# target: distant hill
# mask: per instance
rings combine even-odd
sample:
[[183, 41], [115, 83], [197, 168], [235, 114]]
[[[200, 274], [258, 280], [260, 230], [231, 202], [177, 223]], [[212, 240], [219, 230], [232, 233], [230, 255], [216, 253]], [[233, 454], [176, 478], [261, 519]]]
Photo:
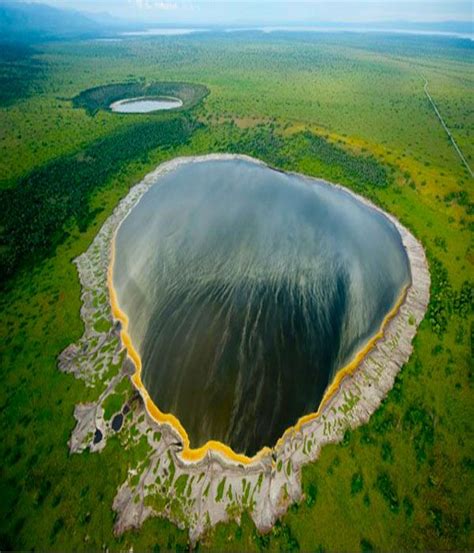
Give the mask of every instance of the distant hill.
[[44, 4], [20, 2], [16, 1], [0, 0], [0, 37], [4, 40], [18, 40], [28, 42], [53, 38], [61, 38], [93, 35], [100, 34], [103, 27], [100, 23], [76, 11], [55, 8]]

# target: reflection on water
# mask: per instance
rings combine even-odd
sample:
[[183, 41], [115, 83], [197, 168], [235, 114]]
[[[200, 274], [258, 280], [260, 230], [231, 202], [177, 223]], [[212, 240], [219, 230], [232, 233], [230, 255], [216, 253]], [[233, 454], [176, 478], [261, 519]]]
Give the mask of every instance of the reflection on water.
[[121, 113], [148, 113], [156, 111], [175, 109], [180, 107], [184, 104], [179, 98], [170, 98], [140, 98], [126, 99], [115, 102], [110, 105], [110, 109], [114, 112]]
[[397, 230], [386, 218], [335, 187], [240, 160], [221, 160], [186, 164], [159, 178], [121, 225], [116, 238], [116, 254], [113, 276], [119, 304], [129, 317], [129, 331], [134, 344], [143, 361], [143, 382], [160, 410], [178, 416], [189, 436], [193, 448], [204, 444], [208, 439], [217, 439], [250, 456], [267, 444], [271, 446], [302, 415], [315, 411], [334, 374], [343, 366], [379, 327], [410, 278], [407, 257]]

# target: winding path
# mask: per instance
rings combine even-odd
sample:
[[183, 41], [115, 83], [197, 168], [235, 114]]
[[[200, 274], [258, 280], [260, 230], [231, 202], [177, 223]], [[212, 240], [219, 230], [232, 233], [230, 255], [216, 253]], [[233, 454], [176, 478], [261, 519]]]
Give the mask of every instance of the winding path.
[[463, 163], [469, 172], [472, 178], [474, 178], [474, 174], [470, 166], [459, 147], [442, 117], [437, 107], [428, 90], [428, 80], [423, 76], [425, 82], [424, 87], [424, 91], [432, 106], [436, 114], [448, 136], [460, 158]]

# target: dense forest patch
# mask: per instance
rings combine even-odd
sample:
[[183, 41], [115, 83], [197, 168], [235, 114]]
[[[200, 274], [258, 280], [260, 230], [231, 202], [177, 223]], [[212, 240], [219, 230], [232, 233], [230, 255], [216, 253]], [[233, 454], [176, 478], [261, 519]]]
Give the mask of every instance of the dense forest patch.
[[89, 114], [94, 115], [99, 109], [109, 110], [112, 103], [120, 100], [138, 97], [153, 97], [162, 96], [179, 98], [183, 102], [183, 106], [179, 110], [186, 110], [191, 108], [198, 104], [210, 91], [204, 85], [179, 82], [157, 82], [153, 83], [137, 82], [125, 83], [107, 85], [93, 88], [83, 91], [73, 99], [73, 106], [79, 108], [84, 108]]
[[308, 131], [299, 132], [289, 137], [284, 137], [273, 125], [267, 126], [262, 124], [239, 133], [232, 132], [235, 127], [232, 123], [225, 139], [225, 150], [236, 153], [244, 153], [264, 160], [276, 167], [294, 170], [302, 160], [317, 166], [317, 171], [312, 172], [335, 182], [345, 182], [350, 184], [354, 190], [367, 192], [367, 187], [383, 187], [387, 185], [393, 180], [391, 172], [372, 155], [357, 155], [327, 140], [323, 137]]
[[0, 42], [0, 107], [8, 106], [32, 94], [39, 91], [39, 81], [45, 70], [45, 65], [33, 56], [38, 53], [35, 49], [23, 44], [11, 42]]

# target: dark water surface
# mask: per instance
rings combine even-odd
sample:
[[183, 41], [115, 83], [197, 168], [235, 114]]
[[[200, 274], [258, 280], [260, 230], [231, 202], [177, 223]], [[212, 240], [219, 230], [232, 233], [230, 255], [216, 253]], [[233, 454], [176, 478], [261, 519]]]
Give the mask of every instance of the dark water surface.
[[113, 276], [119, 304], [129, 317], [130, 336], [143, 361], [143, 382], [160, 411], [176, 414], [188, 433], [193, 448], [213, 438], [231, 446], [235, 451], [252, 455], [265, 445], [271, 446], [300, 417], [316, 410], [333, 375], [344, 366], [378, 329], [410, 278], [408, 260], [398, 232], [389, 220], [341, 190], [321, 182], [281, 173], [248, 161], [222, 160], [188, 163], [159, 178], [123, 222], [116, 237], [116, 255]]

